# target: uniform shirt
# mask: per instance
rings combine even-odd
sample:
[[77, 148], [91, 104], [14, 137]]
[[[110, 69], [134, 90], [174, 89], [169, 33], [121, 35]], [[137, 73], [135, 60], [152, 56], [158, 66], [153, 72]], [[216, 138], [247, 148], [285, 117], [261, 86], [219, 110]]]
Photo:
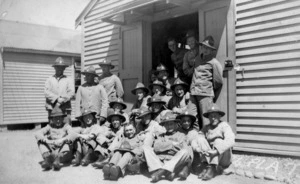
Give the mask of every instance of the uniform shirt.
[[82, 109], [89, 110], [97, 113], [97, 115], [107, 118], [108, 99], [107, 94], [103, 86], [101, 85], [95, 85], [97, 84], [91, 85], [85, 83], [79, 87], [76, 94], [75, 109], [75, 117], [79, 117], [82, 113]]
[[218, 97], [221, 90], [223, 83], [222, 79], [223, 80], [222, 76], [223, 70], [221, 65], [213, 56], [209, 56], [203, 57], [201, 54], [201, 57], [197, 57], [192, 82], [190, 89], [191, 95], [207, 96], [214, 97], [215, 97], [214, 101], [216, 101], [217, 97]]
[[117, 98], [121, 98], [123, 96], [124, 92], [122, 84], [119, 78], [115, 75], [111, 74], [110, 76], [100, 76], [99, 83], [99, 84], [103, 85], [106, 90], [108, 97], [109, 102], [116, 100]]
[[97, 143], [101, 144], [100, 145], [104, 144], [107, 140], [107, 137], [110, 135], [107, 127], [101, 126], [97, 124], [94, 124], [88, 127], [81, 127], [77, 129], [76, 129], [73, 131], [79, 134], [86, 135], [94, 135]]
[[123, 139], [124, 135], [124, 128], [122, 125], [119, 129], [115, 129], [111, 128], [110, 130], [112, 135], [113, 134], [114, 135], [112, 143], [109, 145], [108, 150], [112, 151], [111, 152], [115, 150], [120, 145], [120, 141]]
[[[163, 80], [163, 83], [166, 87], [166, 92], [167, 96], [172, 96], [173, 91], [171, 90], [171, 86], [174, 84], [175, 80], [175, 78], [170, 78], [170, 76], [167, 80]], [[168, 95], [169, 94], [171, 95]]]
[[171, 59], [174, 65], [177, 72], [177, 77], [183, 80], [185, 77], [185, 75], [183, 71], [183, 60], [184, 56], [187, 51], [186, 49], [181, 48], [177, 48], [175, 52], [171, 54]]
[[184, 148], [187, 148], [187, 138], [185, 134], [181, 132], [177, 131], [172, 134], [164, 134], [160, 136], [155, 140], [154, 145], [154, 151], [161, 160], [169, 160], [179, 151]]
[[169, 99], [168, 106], [167, 104], [168, 109], [173, 110], [174, 106], [175, 107], [179, 109], [179, 112], [176, 112], [180, 114], [186, 111], [187, 109], [187, 105], [189, 101], [190, 97], [190, 95], [188, 91], [183, 97], [178, 97], [174, 92], [174, 94], [170, 100]]
[[166, 131], [166, 130], [163, 126], [159, 125], [159, 123], [157, 121], [151, 120], [146, 128], [145, 126], [141, 124], [143, 123], [138, 124], [137, 129], [138, 135], [142, 141], [145, 137], [145, 134], [148, 133], [151, 135], [156, 136], [156, 137], [160, 135], [165, 133]]
[[220, 122], [216, 127], [208, 126], [208, 130], [205, 132], [204, 133], [207, 140], [209, 144], [217, 150], [218, 150], [219, 154], [223, 154], [226, 151], [230, 149], [234, 145], [235, 141], [235, 135], [232, 130], [228, 123], [223, 121], [224, 122]]
[[132, 110], [135, 109], [140, 109], [142, 107], [148, 108], [147, 104], [149, 99], [152, 97], [148, 95], [148, 96], [145, 97], [140, 100], [135, 100], [137, 101], [133, 104], [132, 109]]
[[163, 116], [168, 112], [170, 112], [170, 110], [168, 109], [166, 110], [161, 110], [160, 112], [154, 113], [153, 112], [154, 121], [158, 122], [160, 125]]
[[190, 84], [192, 76], [193, 76], [194, 69], [196, 58], [199, 54], [199, 51], [198, 46], [197, 48], [190, 50], [189, 51], [185, 53], [183, 60], [183, 71], [184, 73], [188, 78], [189, 79], [188, 84]]
[[135, 135], [133, 138], [129, 138], [124, 136], [119, 142], [119, 147], [124, 143], [122, 142], [126, 142], [125, 141], [129, 143], [131, 147], [131, 151], [136, 155], [142, 155], [143, 151], [142, 147], [143, 145], [143, 140], [140, 139], [139, 136]]
[[69, 138], [71, 134], [73, 134], [74, 133], [71, 126], [68, 124], [63, 124], [63, 126], [59, 127], [55, 127], [55, 125], [51, 123], [49, 124], [43, 128], [36, 132], [35, 136], [37, 140], [47, 139], [50, 140], [58, 140], [64, 138]]
[[45, 106], [47, 110], [52, 110], [58, 98], [60, 97], [64, 99], [63, 103], [60, 107], [64, 110], [71, 110], [71, 105], [70, 101], [71, 99], [74, 95], [75, 91], [74, 87], [74, 83], [71, 79], [64, 75], [60, 76], [62, 77], [57, 78], [53, 75], [47, 79], [45, 83], [45, 87], [44, 91], [46, 99], [46, 104]]

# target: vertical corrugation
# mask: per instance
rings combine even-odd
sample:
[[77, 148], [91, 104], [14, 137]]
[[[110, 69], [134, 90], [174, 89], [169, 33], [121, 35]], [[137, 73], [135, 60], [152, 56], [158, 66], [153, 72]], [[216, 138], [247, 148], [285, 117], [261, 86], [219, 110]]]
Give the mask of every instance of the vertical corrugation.
[[237, 96], [237, 137], [235, 149], [254, 152], [287, 155], [300, 155], [300, 47], [300, 1], [284, 1], [280, 0], [268, 1], [254, 1], [245, 0], [241, 1], [237, 1], [236, 9], [237, 13], [236, 34], [236, 61], [241, 67], [236, 76]]
[[[8, 52], [9, 53], [4, 53], [3, 61], [4, 59], [3, 78], [3, 103], [4, 109], [3, 114], [3, 124], [11, 124], [34, 123], [40, 123], [48, 121], [48, 115], [45, 109], [45, 104], [44, 87], [46, 79], [50, 76], [54, 74], [54, 70], [51, 66], [56, 58], [57, 56], [36, 54], [32, 54]], [[72, 77], [72, 70], [70, 66], [65, 70], [65, 74], [70, 77]], [[69, 63], [71, 63], [71, 57], [63, 57]], [[71, 105], [74, 105], [73, 101]]]

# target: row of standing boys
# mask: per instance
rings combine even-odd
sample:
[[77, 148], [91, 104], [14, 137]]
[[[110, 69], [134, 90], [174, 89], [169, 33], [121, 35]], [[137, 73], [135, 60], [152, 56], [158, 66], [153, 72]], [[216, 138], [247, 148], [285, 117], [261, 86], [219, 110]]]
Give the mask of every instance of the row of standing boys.
[[162, 64], [158, 65], [154, 74], [154, 79], [148, 88], [140, 81], [131, 92], [135, 95], [137, 99], [129, 113], [125, 112], [127, 106], [122, 99], [124, 93], [121, 81], [117, 76], [111, 73], [114, 66], [110, 60], [106, 59], [99, 63], [102, 70], [102, 75], [98, 76], [93, 66], [86, 68], [82, 73], [85, 77], [86, 82], [79, 87], [76, 93], [75, 116], [81, 123], [80, 127], [71, 127], [71, 99], [74, 95], [74, 87], [70, 79], [64, 75], [64, 70], [68, 66], [61, 57], [57, 58], [54, 64], [55, 74], [47, 79], [45, 86], [46, 106], [50, 123], [35, 134], [40, 152], [44, 160], [40, 165], [46, 170], [54, 169], [59, 171], [64, 164], [70, 162], [74, 166], [86, 166], [90, 164], [96, 168], [102, 168], [104, 180], [117, 180], [127, 174], [137, 174], [147, 172], [151, 177], [151, 182], [156, 182], [162, 179], [172, 180], [177, 177], [181, 180], [185, 180], [191, 172], [198, 175], [199, 179], [210, 180], [231, 164], [231, 152], [235, 137], [228, 123], [220, 119], [225, 114], [215, 103], [221, 91], [222, 85], [222, 66], [214, 56], [215, 50], [213, 37], [208, 36], [199, 44], [194, 33], [190, 31], [187, 35], [187, 43], [191, 50], [182, 49], [178, 47], [175, 39], [171, 38], [167, 41], [169, 48], [173, 53], [171, 57], [177, 73], [176, 78], [169, 77], [168, 69]]

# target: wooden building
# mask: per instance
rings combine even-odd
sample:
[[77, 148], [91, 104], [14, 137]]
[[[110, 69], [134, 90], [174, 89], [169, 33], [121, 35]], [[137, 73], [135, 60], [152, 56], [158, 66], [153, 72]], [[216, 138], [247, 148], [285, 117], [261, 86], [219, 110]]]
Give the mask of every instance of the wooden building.
[[[125, 92], [124, 100], [128, 102], [134, 101], [130, 92], [139, 80], [148, 85], [148, 73], [158, 62], [157, 55], [164, 55], [168, 51], [165, 46], [168, 36], [183, 37], [188, 29], [194, 29], [198, 31], [200, 41], [210, 34], [214, 37], [217, 47], [217, 58], [224, 67], [225, 60], [233, 60], [234, 69], [224, 68], [224, 85], [220, 99], [217, 103], [225, 110], [226, 114], [225, 120], [229, 121], [237, 136], [235, 150], [259, 153], [266, 153], [284, 155], [300, 155], [300, 61], [300, 46], [298, 42], [300, 33], [300, 1], [268, 0], [120, 0], [92, 0], [79, 16], [76, 21], [76, 26], [82, 25], [82, 67], [93, 65], [99, 69], [98, 63], [105, 58], [110, 58], [115, 66], [114, 72], [121, 78]], [[102, 70], [97, 70], [99, 74]]]
[[[80, 32], [76, 31], [59, 28], [1, 20], [0, 23], [0, 48], [1, 46], [0, 58], [0, 125], [20, 124], [31, 123], [44, 123], [48, 122], [48, 114], [45, 108], [45, 100], [44, 87], [47, 78], [55, 74], [55, 70], [51, 67], [57, 57], [62, 57], [70, 66], [65, 70], [65, 74], [75, 80], [75, 71], [74, 64], [80, 65]], [[73, 119], [75, 119], [73, 111]], [[74, 105], [74, 101], [71, 103]]]

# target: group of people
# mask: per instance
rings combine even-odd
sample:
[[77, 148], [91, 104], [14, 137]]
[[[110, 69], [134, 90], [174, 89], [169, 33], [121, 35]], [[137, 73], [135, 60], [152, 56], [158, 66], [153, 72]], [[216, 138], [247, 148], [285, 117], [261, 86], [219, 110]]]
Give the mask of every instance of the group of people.
[[[104, 180], [117, 180], [127, 174], [140, 174], [144, 167], [151, 175], [151, 181], [156, 182], [164, 178], [171, 181], [176, 177], [184, 181], [192, 171], [202, 180], [209, 180], [216, 176], [220, 171], [231, 164], [231, 149], [234, 144], [235, 136], [228, 123], [220, 119], [226, 114], [215, 104], [222, 87], [222, 66], [214, 57], [215, 48], [213, 39], [210, 35], [198, 44], [195, 35], [188, 35], [187, 42], [191, 48], [188, 52], [177, 47], [176, 40], [172, 38], [168, 40], [169, 49], [173, 52], [171, 57], [177, 72], [176, 78], [170, 77], [167, 68], [161, 64], [156, 68], [155, 78], [148, 88], [142, 83], [138, 82], [135, 88], [130, 92], [136, 96], [136, 100], [128, 114], [127, 106], [122, 99], [124, 92], [120, 79], [109, 71], [114, 67], [108, 58], [99, 64], [102, 70], [102, 75], [98, 76], [93, 66], [86, 68], [82, 73], [85, 77], [86, 82], [79, 87], [76, 93], [75, 110], [75, 116], [81, 123], [81, 127], [72, 127], [70, 118], [71, 110], [71, 105], [70, 101], [75, 94], [73, 85], [71, 80], [62, 73], [67, 66], [61, 57], [57, 58], [54, 65], [55, 75], [48, 78], [45, 85], [46, 107], [50, 123], [35, 134], [39, 149], [44, 160], [41, 165], [46, 171], [52, 169], [59, 170], [66, 163], [70, 163], [74, 166], [86, 166], [90, 164], [94, 167], [102, 169]], [[198, 50], [201, 45], [201, 52]]]

